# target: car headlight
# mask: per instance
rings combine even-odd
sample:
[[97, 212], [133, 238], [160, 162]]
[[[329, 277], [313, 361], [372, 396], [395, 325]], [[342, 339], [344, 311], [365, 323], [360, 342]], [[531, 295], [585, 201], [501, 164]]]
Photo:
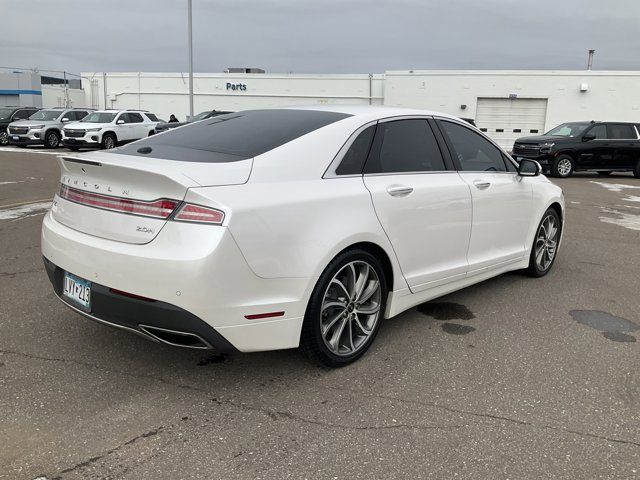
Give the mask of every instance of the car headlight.
[[102, 128], [94, 128], [90, 129], [87, 129], [86, 132], [97, 132], [102, 130]]
[[546, 147], [550, 148], [554, 146], [556, 144], [553, 142], [546, 142], [548, 143], [544, 143], [540, 146], [545, 147]]
[[44, 128], [44, 125], [37, 125], [35, 126], [29, 126], [29, 129], [32, 130], [36, 130]]

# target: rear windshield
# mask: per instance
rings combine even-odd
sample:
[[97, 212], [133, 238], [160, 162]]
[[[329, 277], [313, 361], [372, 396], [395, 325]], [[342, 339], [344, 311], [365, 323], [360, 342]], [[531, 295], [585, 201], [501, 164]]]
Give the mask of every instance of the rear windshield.
[[[119, 149], [117, 153], [173, 160], [197, 162], [212, 162], [216, 163], [237, 161], [257, 156], [313, 131], [350, 116], [347, 114], [323, 111], [287, 109], [266, 109], [264, 110], [250, 110], [218, 116], [165, 132], [156, 136], [148, 137]], [[151, 147], [142, 150], [140, 154], [141, 147]]]

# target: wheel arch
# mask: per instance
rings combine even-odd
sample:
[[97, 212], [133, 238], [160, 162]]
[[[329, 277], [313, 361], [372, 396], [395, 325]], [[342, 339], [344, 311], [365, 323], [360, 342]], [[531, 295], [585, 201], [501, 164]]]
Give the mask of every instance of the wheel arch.
[[331, 261], [338, 256], [345, 252], [350, 250], [361, 249], [370, 253], [378, 259], [379, 259], [382, 265], [386, 284], [389, 291], [393, 290], [394, 280], [394, 275], [393, 266], [391, 262], [391, 259], [386, 251], [382, 247], [375, 243], [368, 241], [363, 241], [354, 243], [344, 248], [335, 255], [331, 260]]
[[117, 135], [114, 131], [110, 130], [108, 130], [102, 133], [102, 139], [107, 135], [111, 135], [114, 137], [116, 141], [118, 140], [118, 136]]

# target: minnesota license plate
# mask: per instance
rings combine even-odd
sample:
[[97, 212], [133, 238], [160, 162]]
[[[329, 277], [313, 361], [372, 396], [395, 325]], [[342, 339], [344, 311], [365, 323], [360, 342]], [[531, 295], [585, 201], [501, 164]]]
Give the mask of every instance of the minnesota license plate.
[[91, 311], [91, 282], [75, 276], [65, 271], [63, 281], [63, 295], [74, 304], [87, 311]]

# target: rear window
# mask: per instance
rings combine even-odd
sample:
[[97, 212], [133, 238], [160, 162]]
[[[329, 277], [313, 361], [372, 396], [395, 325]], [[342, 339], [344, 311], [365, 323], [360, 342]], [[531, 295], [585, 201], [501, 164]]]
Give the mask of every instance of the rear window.
[[[350, 116], [342, 113], [324, 111], [285, 109], [267, 109], [263, 110], [250, 110], [218, 116], [163, 133], [159, 135], [146, 138], [118, 149], [117, 153], [173, 160], [197, 162], [212, 162], [216, 163], [237, 161], [257, 156], [280, 146], [313, 131]], [[142, 147], [150, 147], [151, 151], [144, 149], [145, 154], [137, 152]]]

